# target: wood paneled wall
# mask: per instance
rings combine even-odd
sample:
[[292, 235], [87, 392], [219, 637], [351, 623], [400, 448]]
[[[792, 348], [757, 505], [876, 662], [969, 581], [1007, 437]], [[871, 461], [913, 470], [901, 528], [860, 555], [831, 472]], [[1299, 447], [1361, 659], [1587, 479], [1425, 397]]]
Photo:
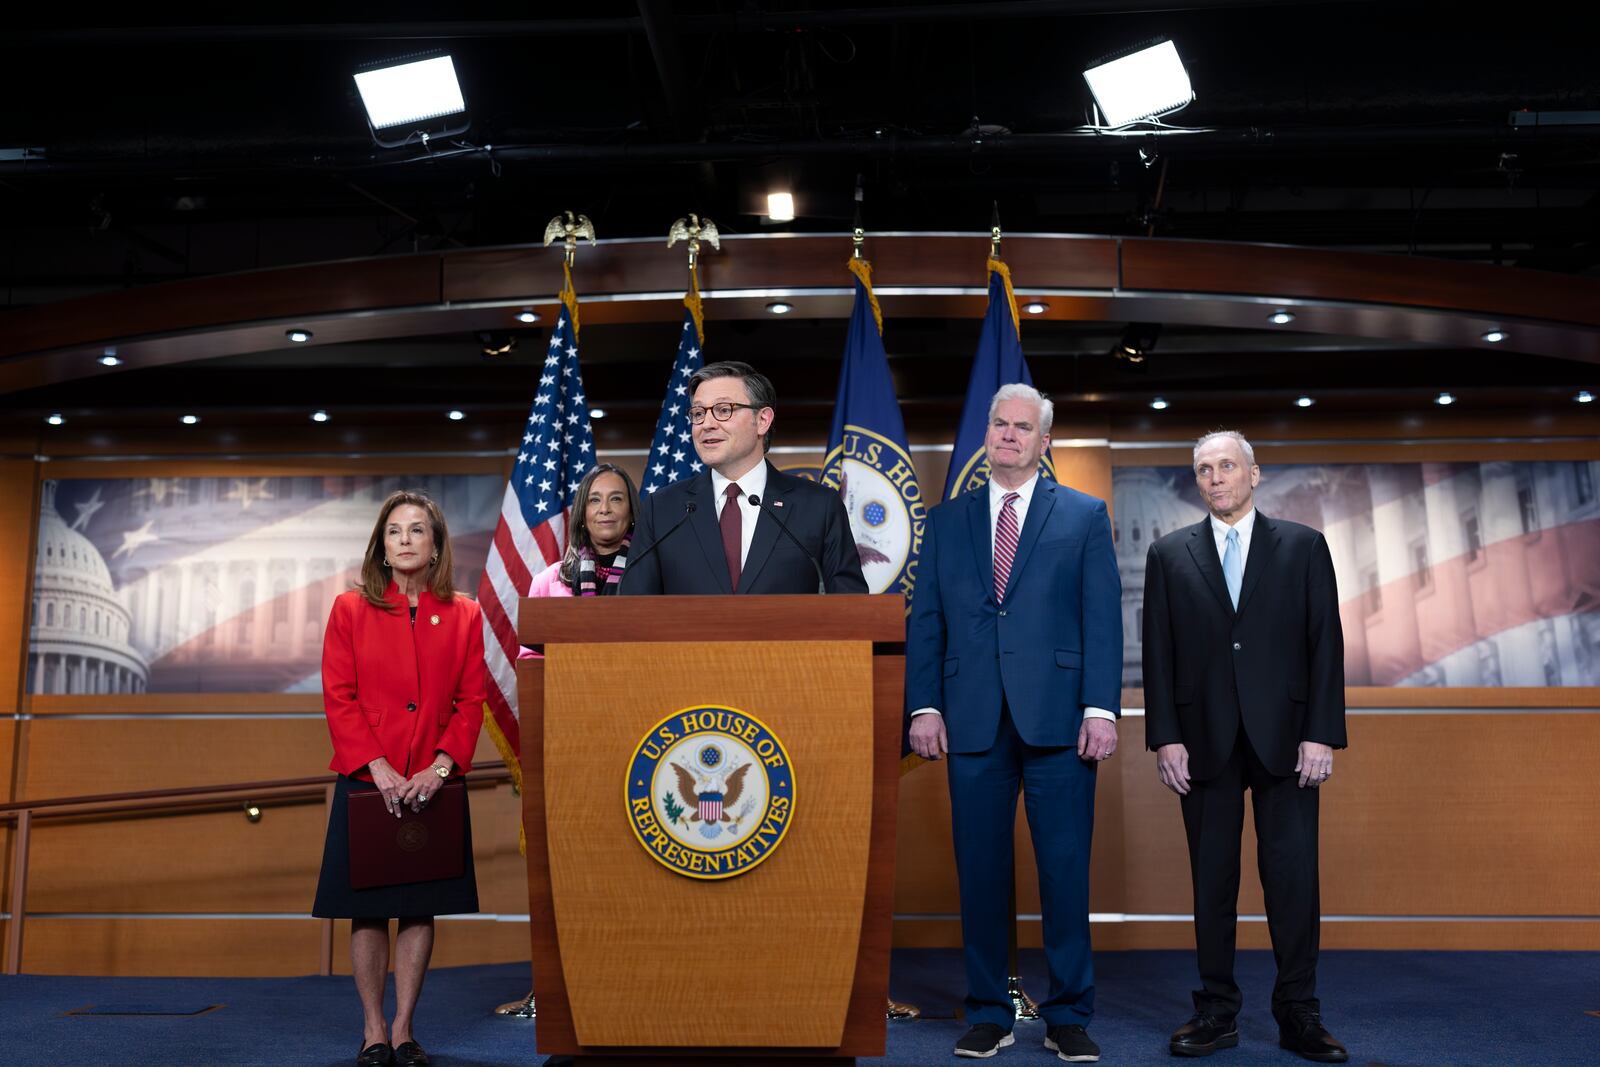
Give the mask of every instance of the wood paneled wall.
[[[1452, 695], [1453, 712], [1420, 706], [1415, 691], [1352, 692], [1351, 704], [1389, 703], [1351, 716], [1351, 742], [1322, 798], [1323, 942], [1329, 947], [1600, 948], [1600, 782], [1600, 715], [1593, 692], [1483, 690]], [[319, 803], [270, 804], [255, 825], [236, 806], [147, 818], [38, 820], [34, 830], [24, 970], [39, 973], [266, 975], [308, 973], [316, 967], [319, 926], [307, 916], [320, 860], [325, 814]], [[36, 505], [0, 511], [0, 538], [24, 550], [0, 554], [0, 761], [7, 800], [321, 774], [330, 754], [318, 696], [166, 695], [32, 698], [21, 693]], [[1099, 770], [1091, 900], [1099, 949], [1191, 946], [1188, 866], [1176, 799], [1157, 783], [1138, 716], [1123, 719], [1120, 755]], [[516, 849], [520, 801], [504, 785], [472, 794], [482, 917], [443, 919], [434, 960], [439, 965], [527, 959], [525, 866]], [[945, 778], [942, 767], [921, 767], [901, 779], [896, 944], [954, 946], [960, 941]], [[1113, 463], [1188, 462], [1185, 449], [1112, 451], [1107, 440], [1139, 437], [1135, 429], [1084, 422], [1055, 426], [1057, 471], [1065, 482], [1109, 499]], [[1279, 454], [1276, 461], [1417, 459], [1413, 446], [1372, 444]], [[82, 464], [79, 475], [217, 474], [203, 462]], [[0, 460], [0, 486], [12, 501], [36, 502], [39, 464]], [[1036, 880], [1025, 826], [1018, 820], [1019, 912], [1038, 912]], [[1516, 458], [1591, 458], [1600, 445], [1570, 442], [1516, 444]], [[1506, 444], [1462, 445], [1421, 446], [1431, 459], [1501, 457]], [[1248, 823], [1240, 914], [1262, 912]], [[937, 498], [948, 456], [917, 453], [926, 498]], [[1266, 945], [1265, 924], [1245, 919], [1239, 940], [1247, 948]], [[347, 928], [339, 923], [334, 968], [347, 972]], [[6, 864], [5, 901], [10, 909], [10, 834], [0, 829]], [[1022, 942], [1038, 944], [1038, 920], [1023, 919]], [[294, 474], [299, 466], [273, 460], [259, 474]], [[376, 459], [370, 469], [401, 470], [408, 460]], [[451, 469], [480, 470], [497, 464], [472, 458]], [[783, 464], [821, 461], [816, 457], [784, 455]], [[478, 758], [497, 758], [485, 737]]]

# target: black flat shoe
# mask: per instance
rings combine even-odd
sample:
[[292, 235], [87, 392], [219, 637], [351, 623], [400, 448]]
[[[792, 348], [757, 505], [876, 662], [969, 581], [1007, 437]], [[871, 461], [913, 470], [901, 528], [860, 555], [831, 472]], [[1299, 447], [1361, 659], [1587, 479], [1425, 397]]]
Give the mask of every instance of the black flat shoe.
[[1171, 1054], [1186, 1056], [1207, 1056], [1219, 1049], [1236, 1047], [1240, 1041], [1235, 1020], [1221, 1018], [1202, 1012], [1195, 1015], [1172, 1035], [1169, 1044]]
[[394, 1062], [394, 1051], [389, 1044], [382, 1042], [376, 1042], [360, 1050], [356, 1060], [356, 1067], [390, 1067]]
[[402, 1043], [394, 1049], [393, 1067], [427, 1067], [431, 1062], [430, 1057], [415, 1040]]

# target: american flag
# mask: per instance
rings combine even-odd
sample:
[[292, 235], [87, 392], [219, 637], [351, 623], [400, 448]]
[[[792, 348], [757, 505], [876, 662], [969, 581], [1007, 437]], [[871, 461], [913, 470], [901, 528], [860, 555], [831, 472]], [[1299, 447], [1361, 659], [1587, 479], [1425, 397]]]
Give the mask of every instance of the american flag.
[[705, 365], [701, 349], [703, 343], [702, 332], [697, 321], [698, 293], [692, 293], [685, 301], [686, 307], [680, 342], [646, 464], [643, 490], [647, 495], [669, 484], [699, 474], [704, 468], [693, 448], [689, 413], [690, 401], [688, 382], [691, 376]]
[[595, 462], [593, 432], [579, 364], [575, 318], [576, 298], [569, 284], [562, 294], [563, 305], [552, 335], [513, 471], [505, 490], [501, 511], [477, 595], [484, 619], [486, 660], [491, 680], [488, 692], [489, 711], [514, 753], [520, 755], [515, 668], [520, 648], [516, 632], [517, 601], [528, 593], [534, 575], [561, 558], [564, 551], [570, 510], [578, 482]]

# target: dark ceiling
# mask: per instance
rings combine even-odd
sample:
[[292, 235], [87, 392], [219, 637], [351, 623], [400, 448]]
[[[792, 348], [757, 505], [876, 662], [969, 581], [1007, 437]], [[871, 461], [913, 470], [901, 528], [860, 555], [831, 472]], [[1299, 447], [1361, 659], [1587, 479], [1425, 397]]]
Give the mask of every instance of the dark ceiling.
[[[439, 22], [435, 4], [338, 5], [336, 25], [321, 7], [283, 5], [202, 25], [87, 26], [64, 18], [11, 27], [1, 39], [0, 262], [9, 308], [206, 274], [312, 261], [539, 241], [550, 216], [568, 208], [592, 217], [601, 237], [663, 235], [673, 218], [697, 210], [729, 233], [847, 231], [859, 182], [867, 230], [986, 230], [995, 204], [1007, 230], [1263, 241], [1457, 258], [1570, 273], [1599, 272], [1600, 125], [1511, 126], [1509, 113], [1600, 110], [1600, 72], [1589, 40], [1550, 9], [1391, 3], [881, 3], [874, 7], [719, 0], [606, 0], [571, 6], [460, 2]], [[1392, 404], [1439, 381], [1439, 351], [1384, 352], [1330, 338], [1281, 341], [1171, 329], [1143, 378], [1133, 383], [1104, 356], [1123, 324], [1052, 324], [1028, 335], [1037, 378], [1078, 398], [1133, 399], [1155, 389], [1225, 394], [1243, 378], [1273, 398], [1307, 387], [1349, 391], [1355, 404]], [[379, 367], [392, 390], [368, 406], [402, 410], [441, 390], [462, 405], [509, 403], [523, 393], [519, 358], [486, 363], [472, 337], [318, 350], [318, 403], [358, 405]], [[5, 405], [28, 413], [69, 404], [82, 411], [299, 408], [305, 378], [266, 354], [14, 394]], [[475, 123], [457, 145], [374, 149], [349, 75], [361, 63], [441, 46], [454, 54]], [[1090, 99], [1079, 72], [1090, 60], [1160, 34], [1177, 42], [1198, 97], [1170, 122], [1202, 132], [1128, 139], [1083, 132]], [[975, 323], [897, 323], [889, 343], [907, 400], [932, 415], [960, 394]], [[836, 324], [742, 323], [731, 346], [791, 361], [798, 399], [820, 405], [830, 396], [842, 340]], [[658, 383], [625, 355], [650, 345], [618, 326], [588, 342], [594, 391], [648, 422]], [[1593, 367], [1449, 354], [1450, 371], [1462, 384], [1564, 392]], [[801, 217], [779, 228], [759, 217], [767, 188], [792, 184]], [[1374, 392], [1373, 358], [1384, 360], [1387, 401]]]

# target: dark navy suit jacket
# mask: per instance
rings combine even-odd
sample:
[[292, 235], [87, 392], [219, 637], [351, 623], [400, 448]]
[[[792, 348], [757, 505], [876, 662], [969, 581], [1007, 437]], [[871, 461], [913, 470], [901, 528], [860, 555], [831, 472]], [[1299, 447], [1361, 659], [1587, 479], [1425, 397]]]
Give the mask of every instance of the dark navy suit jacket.
[[950, 751], [960, 753], [985, 752], [996, 739], [1003, 693], [1020, 738], [1035, 746], [1076, 746], [1084, 706], [1095, 706], [1119, 715], [1122, 665], [1121, 590], [1105, 502], [1040, 477], [1029, 505], [1003, 601], [995, 599], [988, 487], [981, 488], [930, 511], [920, 554], [907, 640], [907, 705], [910, 710], [934, 706], [944, 715]]
[[[819, 561], [828, 593], [864, 593], [868, 592], [844, 503], [836, 490], [780, 472], [768, 462], [766, 494], [742, 571], [738, 594], [800, 594], [817, 592], [817, 571], [793, 541], [784, 536], [766, 506], [781, 514], [791, 534]], [[642, 498], [620, 594], [733, 594], [721, 539], [717, 504], [709, 472]], [[677, 530], [672, 529], [692, 502], [694, 510]], [[647, 558], [642, 555], [661, 537], [667, 538]]]

